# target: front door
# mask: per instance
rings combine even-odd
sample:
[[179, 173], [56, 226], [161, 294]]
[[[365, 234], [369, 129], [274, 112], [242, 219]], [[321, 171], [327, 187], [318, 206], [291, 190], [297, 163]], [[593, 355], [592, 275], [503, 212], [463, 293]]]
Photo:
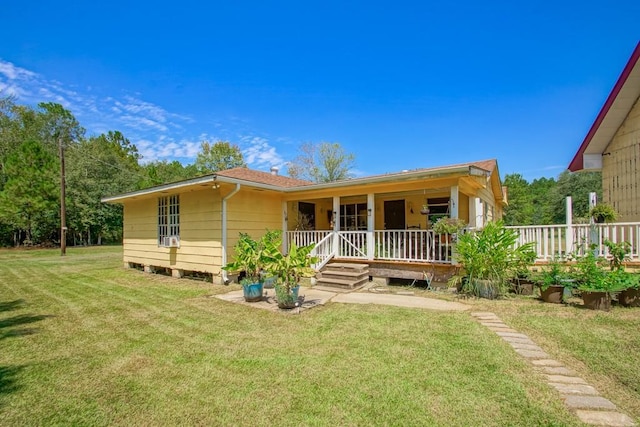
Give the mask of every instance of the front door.
[[405, 200], [395, 200], [393, 201], [384, 201], [384, 219], [385, 229], [390, 230], [406, 229], [405, 212]]

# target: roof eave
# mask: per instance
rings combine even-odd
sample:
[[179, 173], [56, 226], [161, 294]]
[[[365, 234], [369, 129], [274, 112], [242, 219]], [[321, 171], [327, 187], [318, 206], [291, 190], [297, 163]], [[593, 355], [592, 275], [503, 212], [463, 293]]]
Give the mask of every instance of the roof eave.
[[580, 146], [578, 150], [569, 165], [568, 169], [573, 172], [584, 169], [584, 155], [593, 139], [606, 117], [618, 96], [623, 89], [627, 80], [634, 69], [640, 58], [640, 42], [639, 42], [609, 95], [586, 136]]

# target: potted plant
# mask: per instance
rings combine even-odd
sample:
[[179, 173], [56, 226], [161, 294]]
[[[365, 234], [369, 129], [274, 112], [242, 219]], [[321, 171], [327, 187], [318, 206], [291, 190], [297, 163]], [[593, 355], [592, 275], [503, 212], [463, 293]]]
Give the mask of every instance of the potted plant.
[[611, 304], [611, 299], [612, 293], [623, 290], [627, 285], [629, 278], [629, 274], [622, 269], [616, 269], [612, 271], [607, 271], [602, 267], [606, 262], [605, 258], [597, 257], [594, 250], [590, 250], [583, 256], [578, 259], [576, 264], [578, 289], [581, 291], [584, 305], [588, 308], [609, 311]]
[[457, 218], [441, 217], [433, 224], [432, 229], [436, 234], [442, 234], [455, 235], [464, 229], [467, 225], [467, 223], [461, 219]]
[[622, 306], [629, 307], [640, 307], [640, 274], [629, 274], [628, 272], [628, 276], [624, 280], [624, 288], [618, 296], [618, 301]]
[[617, 218], [617, 213], [612, 206], [605, 203], [601, 203], [596, 205], [590, 210], [589, 215], [595, 219], [593, 220], [597, 223], [614, 222]]
[[287, 309], [293, 308], [297, 305], [300, 280], [304, 277], [313, 277], [316, 271], [310, 266], [318, 262], [317, 258], [310, 255], [315, 244], [301, 247], [292, 242], [288, 252], [285, 256], [279, 250], [269, 250], [270, 255], [270, 259], [267, 267], [269, 272], [276, 276], [275, 289], [276, 297], [279, 307]]
[[[618, 301], [622, 306], [631, 307], [636, 307], [640, 306], [640, 275], [627, 274], [626, 276], [621, 277], [623, 289], [618, 296]], [[619, 270], [624, 271], [624, 262], [629, 260], [629, 255], [631, 251], [631, 244], [628, 242], [615, 243], [605, 239], [604, 245], [607, 247], [610, 258], [610, 267], [611, 271], [615, 271]]]
[[234, 247], [235, 256], [233, 261], [222, 267], [225, 270], [238, 273], [244, 272], [244, 276], [240, 282], [243, 288], [243, 294], [246, 301], [251, 302], [259, 301], [262, 299], [266, 268], [272, 257], [275, 246], [279, 232], [269, 231], [259, 240], [254, 240], [248, 233], [240, 233], [239, 239]]
[[430, 212], [429, 208], [427, 204], [423, 204], [420, 210], [420, 214], [424, 215], [428, 215]]
[[540, 289], [541, 298], [544, 302], [553, 303], [562, 303], [564, 298], [564, 290], [566, 285], [573, 282], [562, 259], [554, 258], [546, 265], [542, 272], [535, 276], [535, 281], [538, 285]]
[[522, 259], [530, 259], [535, 256], [533, 252], [533, 244], [517, 246], [518, 235], [516, 231], [505, 227], [502, 221], [490, 222], [481, 230], [463, 234], [458, 238], [457, 247], [457, 260], [461, 264], [463, 272], [467, 277], [466, 281], [462, 280], [462, 292], [481, 297], [493, 299], [506, 293], [509, 279], [512, 275], [512, 270], [515, 260]]
[[511, 267], [513, 274], [511, 279], [512, 289], [516, 294], [523, 295], [533, 295], [533, 281], [531, 278], [531, 274], [529, 267], [534, 264], [537, 256], [533, 250], [516, 251]]

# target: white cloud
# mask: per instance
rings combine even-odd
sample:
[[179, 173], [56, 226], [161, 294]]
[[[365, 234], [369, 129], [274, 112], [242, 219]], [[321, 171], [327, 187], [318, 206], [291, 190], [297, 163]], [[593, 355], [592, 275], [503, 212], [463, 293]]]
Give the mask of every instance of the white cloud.
[[37, 74], [28, 70], [18, 67], [13, 64], [9, 62], [4, 61], [0, 59], [0, 74], [2, 74], [9, 80], [23, 80], [32, 78], [37, 76]]
[[276, 152], [276, 148], [270, 145], [267, 139], [261, 137], [249, 136], [240, 138], [244, 142], [242, 151], [246, 161], [249, 166], [258, 169], [265, 169], [274, 166], [282, 167], [285, 163], [282, 157]]
[[[86, 126], [88, 135], [95, 135], [112, 130], [119, 130], [137, 147], [145, 162], [160, 160], [174, 160], [193, 161], [200, 149], [201, 142], [224, 140], [239, 145], [248, 164], [253, 168], [267, 169], [273, 166], [284, 166], [285, 162], [274, 146], [265, 138], [248, 134], [252, 131], [247, 129], [247, 121], [241, 117], [234, 116], [222, 120], [218, 117], [209, 117], [198, 123], [190, 116], [169, 111], [161, 106], [144, 100], [140, 93], [113, 93], [105, 94], [102, 88], [94, 84], [82, 89], [43, 76], [0, 59], [0, 95], [14, 95], [18, 102], [33, 105], [40, 102], [56, 102], [68, 109]], [[212, 130], [216, 135], [210, 134], [207, 130]]]

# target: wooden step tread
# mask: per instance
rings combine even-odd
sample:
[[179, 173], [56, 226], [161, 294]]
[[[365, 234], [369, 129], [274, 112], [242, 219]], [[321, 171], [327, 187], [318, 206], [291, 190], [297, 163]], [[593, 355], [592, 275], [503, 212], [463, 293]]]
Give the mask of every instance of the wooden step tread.
[[368, 269], [368, 264], [361, 264], [339, 263], [330, 263], [326, 265], [325, 264], [325, 269], [330, 269], [328, 268], [337, 269], [360, 270]]
[[339, 276], [346, 277], [354, 277], [369, 276], [369, 275], [368, 271], [357, 271], [335, 270], [322, 270], [321, 273], [322, 276], [329, 275]]
[[344, 287], [344, 286], [352, 288], [360, 285], [368, 281], [368, 278], [360, 280], [355, 281], [351, 280], [345, 280], [329, 278], [322, 278], [317, 280], [317, 285], [330, 286], [339, 286]]

